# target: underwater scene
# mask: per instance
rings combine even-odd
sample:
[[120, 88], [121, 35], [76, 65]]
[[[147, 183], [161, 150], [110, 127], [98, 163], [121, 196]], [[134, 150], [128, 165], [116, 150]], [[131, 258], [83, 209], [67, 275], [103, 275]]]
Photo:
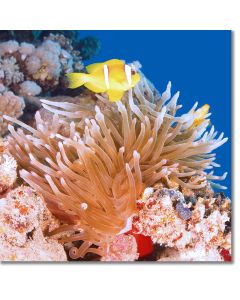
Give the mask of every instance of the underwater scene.
[[0, 261], [51, 262], [77, 262], [81, 261], [114, 262], [154, 261], [163, 262], [232, 262], [231, 239], [231, 31], [168, 31], [40, 30], [0, 30]]

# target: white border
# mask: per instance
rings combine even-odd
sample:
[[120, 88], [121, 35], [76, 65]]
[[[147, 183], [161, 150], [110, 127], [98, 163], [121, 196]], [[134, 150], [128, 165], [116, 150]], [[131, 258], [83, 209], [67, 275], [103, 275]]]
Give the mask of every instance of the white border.
[[240, 260], [240, 229], [240, 196], [239, 189], [240, 185], [236, 178], [239, 178], [240, 154], [239, 140], [240, 132], [240, 122], [239, 85], [240, 80], [239, 73], [240, 62], [239, 57], [240, 50], [239, 43], [239, 9], [236, 4], [240, 1], [204, 0], [199, 1], [189, 0], [175, 0], [155, 1], [151, 0], [139, 1], [121, 0], [115, 1], [95, 0], [83, 1], [79, 0], [65, 1], [20, 1], [5, 1], [0, 6], [1, 13], [0, 18], [1, 29], [124, 29], [229, 29], [234, 30], [234, 83], [233, 87], [234, 109], [234, 147], [235, 151], [234, 162], [234, 203], [235, 263], [227, 265], [213, 264], [130, 264], [120, 264], [99, 265], [90, 263], [78, 264], [51, 264], [8, 264], [0, 265], [0, 299], [74, 299], [149, 299], [184, 299], [191, 298], [195, 300], [201, 299], [236, 299], [237, 287], [237, 278], [239, 278]]

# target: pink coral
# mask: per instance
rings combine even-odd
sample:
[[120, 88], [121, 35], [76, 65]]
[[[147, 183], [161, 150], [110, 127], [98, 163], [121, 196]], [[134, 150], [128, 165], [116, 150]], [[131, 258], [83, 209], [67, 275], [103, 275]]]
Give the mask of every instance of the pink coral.
[[106, 248], [105, 253], [102, 258], [101, 260], [104, 261], [133, 261], [138, 259], [137, 246], [136, 240], [134, 236], [121, 234], [122, 235], [117, 235], [114, 239]]

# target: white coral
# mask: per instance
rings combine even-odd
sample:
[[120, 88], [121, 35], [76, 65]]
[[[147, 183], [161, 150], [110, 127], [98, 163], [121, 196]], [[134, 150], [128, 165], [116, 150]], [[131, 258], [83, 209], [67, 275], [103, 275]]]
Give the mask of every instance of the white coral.
[[39, 57], [35, 55], [33, 55], [29, 57], [26, 61], [26, 66], [27, 70], [31, 76], [32, 73], [33, 74], [34, 74], [40, 69], [41, 65], [41, 61]]
[[6, 54], [7, 53], [11, 53], [9, 54], [16, 52], [18, 50], [19, 46], [18, 42], [13, 40], [9, 40], [9, 41], [1, 43], [0, 44], [0, 56], [2, 56]]
[[[17, 173], [16, 168], [17, 170], [17, 164], [15, 159], [8, 153], [4, 151], [5, 152], [2, 152], [0, 148], [0, 193], [0, 195], [10, 188], [14, 183], [16, 181]], [[1, 148], [2, 147], [1, 144], [2, 143], [0, 139], [0, 147]]]
[[29, 43], [23, 42], [20, 44], [19, 51], [21, 54], [21, 59], [24, 60], [25, 60], [26, 57], [33, 54], [33, 53], [35, 49], [34, 45]]
[[27, 80], [20, 84], [20, 87], [19, 94], [27, 98], [27, 97], [31, 96], [35, 96], [41, 93], [42, 89], [41, 88], [38, 84], [33, 81], [31, 81]]
[[35, 77], [37, 79], [44, 80], [48, 79], [57, 78], [60, 76], [61, 69], [61, 65], [59, 57], [61, 53], [61, 48], [59, 44], [55, 42], [48, 40], [47, 40], [38, 47], [34, 52], [31, 57], [27, 59], [26, 64], [27, 69], [29, 73]]
[[16, 96], [13, 92], [9, 91], [0, 94], [0, 136], [4, 135], [7, 131], [7, 122], [3, 119], [3, 115], [6, 115], [18, 118], [23, 114], [23, 110], [25, 106], [24, 100], [22, 97]]
[[19, 66], [15, 57], [12, 56], [8, 58], [0, 59], [0, 79], [8, 86], [12, 84], [16, 84], [24, 80], [24, 75], [20, 70]]

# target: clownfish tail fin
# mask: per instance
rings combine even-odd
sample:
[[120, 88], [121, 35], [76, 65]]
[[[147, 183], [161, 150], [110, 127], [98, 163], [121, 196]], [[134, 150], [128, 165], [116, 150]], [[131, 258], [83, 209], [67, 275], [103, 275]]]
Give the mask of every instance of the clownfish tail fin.
[[66, 74], [66, 75], [69, 81], [69, 85], [68, 88], [75, 89], [73, 88], [77, 88], [83, 85], [87, 82], [88, 82], [88, 74], [82, 73], [70, 73]]

